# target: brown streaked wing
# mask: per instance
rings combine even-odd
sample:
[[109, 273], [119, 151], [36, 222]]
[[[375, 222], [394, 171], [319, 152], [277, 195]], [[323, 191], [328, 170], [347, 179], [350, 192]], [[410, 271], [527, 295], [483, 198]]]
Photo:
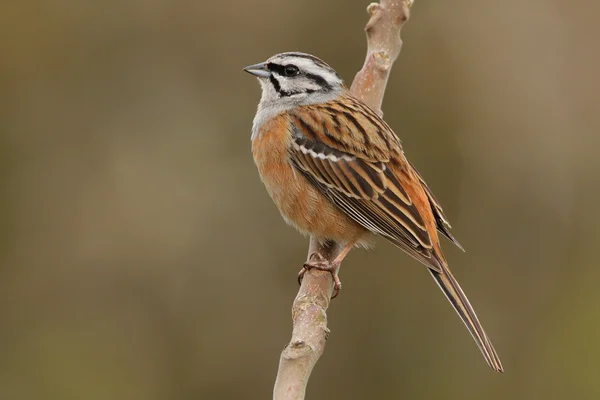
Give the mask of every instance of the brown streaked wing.
[[400, 142], [388, 125], [375, 113], [360, 101], [349, 95], [344, 95], [338, 99], [325, 103], [298, 107], [291, 115], [293, 123], [298, 126], [307, 138], [314, 142], [321, 143], [330, 148], [352, 156], [356, 156], [365, 161], [374, 162], [388, 162], [393, 153], [402, 151]]
[[[395, 170], [403, 166], [392, 159], [404, 159], [399, 143], [393, 133], [377, 134], [378, 139], [374, 139], [376, 151], [371, 150], [372, 144], [365, 146], [346, 146], [347, 135], [355, 135], [355, 140], [374, 129], [389, 129], [380, 122], [378, 127], [373, 125], [368, 117], [356, 117], [352, 123], [356, 132], [345, 132], [332, 135], [330, 130], [337, 124], [341, 124], [345, 117], [338, 116], [337, 122], [327, 117], [334, 109], [331, 103], [326, 103], [330, 111], [326, 113], [316, 110], [315, 106], [300, 107], [290, 119], [293, 143], [290, 153], [292, 164], [315, 186], [353, 219], [366, 228], [383, 236], [418, 260], [434, 270], [440, 271], [440, 263], [432, 247], [432, 242], [422, 217], [391, 168], [393, 163]], [[374, 114], [373, 119], [379, 121], [379, 117]]]
[[433, 271], [438, 272], [442, 271], [442, 265], [436, 256], [431, 246], [423, 247], [411, 233], [401, 226], [392, 218], [377, 208], [375, 204], [368, 201], [346, 196], [341, 192], [336, 190], [332, 190], [316, 180], [314, 176], [301, 170], [300, 171], [306, 176], [310, 182], [318, 188], [324, 193], [342, 210], [353, 219], [372, 232], [382, 236], [414, 258], [425, 265]]
[[451, 226], [444, 213], [442, 208], [440, 204], [429, 187], [413, 164], [409, 162], [413, 170], [419, 179], [421, 184], [425, 191], [429, 200], [434, 216], [436, 220], [436, 225], [439, 232], [440, 232], [461, 250], [465, 251], [463, 247], [455, 237], [450, 233]]

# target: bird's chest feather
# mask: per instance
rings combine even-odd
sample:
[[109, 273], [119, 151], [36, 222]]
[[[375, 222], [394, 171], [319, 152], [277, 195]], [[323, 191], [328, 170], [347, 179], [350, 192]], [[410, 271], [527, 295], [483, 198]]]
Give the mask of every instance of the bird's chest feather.
[[310, 194], [307, 180], [299, 172], [294, 169], [290, 162], [289, 149], [291, 143], [290, 122], [285, 116], [277, 116], [264, 124], [257, 133], [252, 143], [252, 149], [254, 160], [257, 166], [262, 180], [268, 192], [286, 219], [294, 220], [295, 209], [299, 202], [307, 202], [316, 201]]
[[292, 138], [289, 118], [284, 115], [273, 118], [264, 124], [256, 134], [252, 143], [252, 152], [262, 180], [268, 192], [279, 209], [286, 222], [306, 234], [313, 234], [323, 238], [330, 238], [348, 241], [359, 237], [364, 233], [364, 229], [360, 227], [340, 210], [299, 172], [291, 164], [289, 151]]

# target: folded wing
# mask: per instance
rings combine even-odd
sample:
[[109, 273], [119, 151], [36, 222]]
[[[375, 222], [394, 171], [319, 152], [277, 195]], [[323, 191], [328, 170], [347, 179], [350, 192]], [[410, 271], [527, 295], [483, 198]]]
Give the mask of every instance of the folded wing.
[[[356, 113], [345, 104], [331, 103], [319, 106], [308, 106], [301, 108], [291, 119], [292, 142], [290, 158], [294, 167], [299, 171], [315, 186], [353, 219], [371, 231], [384, 237], [433, 270], [440, 271], [442, 262], [433, 249], [432, 240], [418, 208], [402, 183], [413, 176], [408, 169], [413, 169], [405, 159], [399, 141], [383, 121], [371, 111], [365, 116], [365, 110]], [[345, 114], [360, 115], [360, 121]], [[331, 135], [331, 129], [336, 129], [338, 134]], [[363, 107], [358, 102], [355, 107]]]

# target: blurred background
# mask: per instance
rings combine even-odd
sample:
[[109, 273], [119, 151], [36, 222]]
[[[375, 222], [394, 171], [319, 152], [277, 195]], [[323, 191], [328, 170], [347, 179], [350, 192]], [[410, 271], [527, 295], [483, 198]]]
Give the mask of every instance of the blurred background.
[[[269, 399], [281, 350], [291, 336], [291, 303], [297, 291], [296, 275], [305, 258], [308, 241], [284, 224], [258, 178], [250, 153], [250, 129], [260, 94], [258, 82], [240, 69], [282, 51], [305, 51], [325, 59], [350, 83], [365, 58], [366, 1], [270, 1], [192, 2], [172, 0], [5, 2], [0, 13], [0, 400], [124, 399]], [[384, 102], [385, 118], [403, 140], [405, 151], [434, 190], [467, 252], [463, 253], [444, 242], [446, 254], [502, 358], [506, 374], [491, 373], [462, 324], [422, 266], [381, 239], [375, 251], [354, 251], [346, 260], [341, 273], [345, 289], [329, 310], [330, 341], [309, 382], [308, 399], [411, 399], [591, 399], [600, 397], [597, 363], [600, 353], [598, 242], [600, 238], [599, 92], [598, 1], [531, 0], [517, 5], [487, 0], [417, 1], [403, 33], [404, 49], [394, 68]]]

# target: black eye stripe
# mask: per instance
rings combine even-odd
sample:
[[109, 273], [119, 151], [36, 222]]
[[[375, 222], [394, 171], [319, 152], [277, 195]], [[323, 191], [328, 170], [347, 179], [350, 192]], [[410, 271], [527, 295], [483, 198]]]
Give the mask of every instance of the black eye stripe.
[[299, 68], [296, 66], [292, 64], [287, 64], [283, 65], [272, 63], [268, 63], [267, 68], [271, 71], [281, 76], [286, 76], [288, 77], [293, 76], [299, 74]]
[[273, 63], [268, 63], [267, 66], [267, 68], [271, 71], [283, 76], [285, 73], [285, 66]]
[[309, 79], [316, 83], [319, 86], [328, 91], [332, 89], [332, 86], [321, 76], [313, 74], [307, 73], [304, 75]]
[[[283, 97], [286, 97], [301, 93], [328, 92], [333, 90], [333, 86], [322, 76], [314, 73], [302, 72], [297, 69], [299, 68], [292, 64], [285, 64], [285, 65], [269, 62], [266, 66], [273, 74], [270, 78], [271, 83], [276, 91]], [[285, 77], [285, 79], [294, 79], [295, 76], [301, 77], [316, 84], [317, 88], [311, 88], [307, 87], [296, 91], [288, 91], [282, 88], [278, 79], [275, 75]]]
[[[314, 74], [308, 73], [304, 73], [304, 76], [316, 83], [318, 85], [322, 87], [326, 90], [331, 90], [332, 88], [330, 84], [321, 76]], [[278, 75], [285, 76], [285, 70], [286, 66], [278, 64], [272, 63], [268, 63], [267, 66], [269, 70], [278, 74]]]

